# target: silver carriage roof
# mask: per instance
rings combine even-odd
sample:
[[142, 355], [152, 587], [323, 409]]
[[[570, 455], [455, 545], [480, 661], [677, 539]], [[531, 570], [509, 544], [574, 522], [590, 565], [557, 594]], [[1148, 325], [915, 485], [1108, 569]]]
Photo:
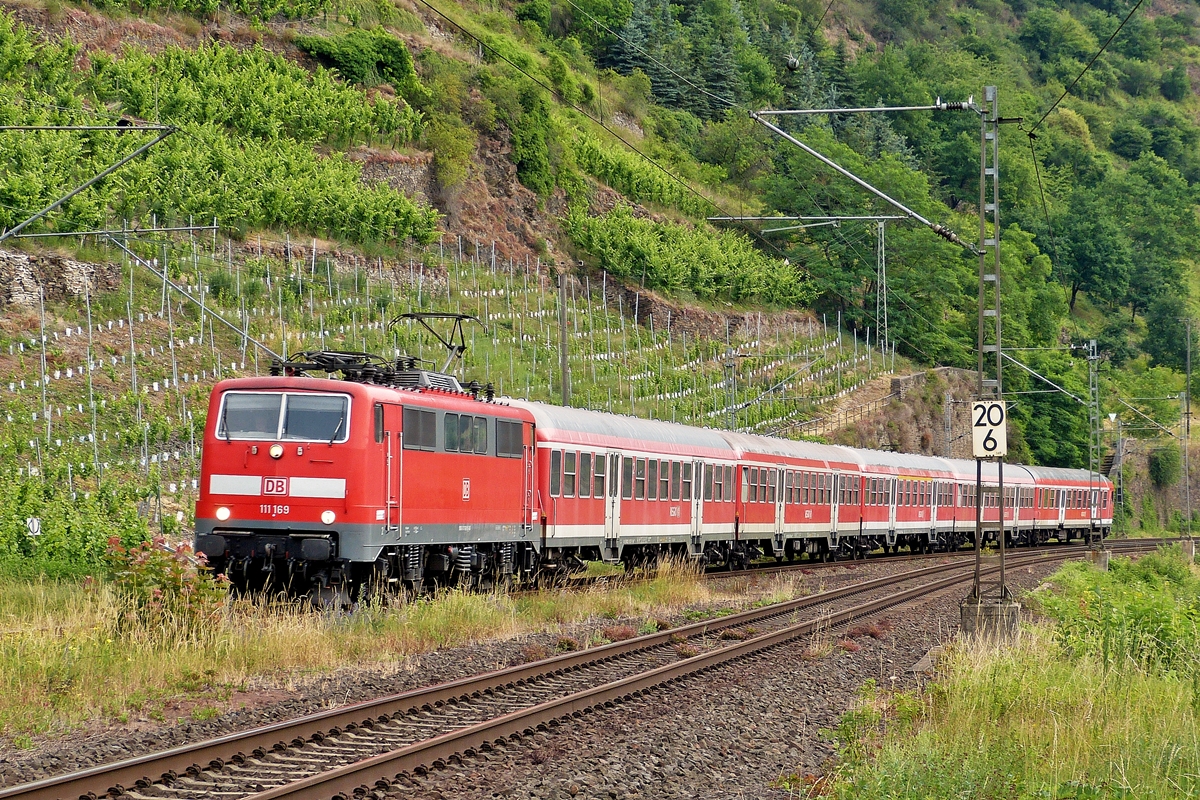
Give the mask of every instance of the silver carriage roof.
[[716, 451], [731, 459], [736, 457], [736, 452], [725, 440], [718, 431], [679, 424], [546, 404], [522, 400], [508, 400], [512, 407], [525, 410], [532, 415], [539, 430], [548, 433], [552, 431], [568, 441], [587, 443], [587, 437], [602, 437]]

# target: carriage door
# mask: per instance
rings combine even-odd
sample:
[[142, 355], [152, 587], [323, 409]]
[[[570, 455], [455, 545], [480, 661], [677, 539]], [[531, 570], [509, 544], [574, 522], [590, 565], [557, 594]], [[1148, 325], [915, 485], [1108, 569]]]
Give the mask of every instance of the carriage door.
[[521, 424], [525, 432], [522, 437], [523, 445], [523, 499], [522, 522], [526, 530], [532, 530], [533, 524], [537, 522], [534, 498], [534, 484], [535, 440], [533, 426]]
[[774, 503], [775, 507], [774, 528], [774, 539], [775, 555], [782, 556], [784, 546], [785, 514], [785, 481], [786, 467], [777, 467], [774, 471]]
[[383, 444], [385, 487], [384, 497], [385, 503], [384, 520], [388, 531], [396, 531], [400, 526], [402, 486], [402, 427], [401, 423], [402, 407], [394, 404], [385, 404], [375, 403], [374, 409], [375, 441]]
[[693, 552], [698, 553], [700, 548], [703, 520], [703, 492], [705, 484], [705, 464], [700, 461], [695, 461], [691, 466], [692, 470], [691, 493], [691, 539]]
[[894, 478], [889, 479], [885, 479], [885, 488], [887, 486], [889, 507], [889, 523], [887, 532], [889, 535], [889, 543], [895, 542], [893, 536], [896, 529], [897, 505], [897, 488], [898, 480]]
[[841, 474], [835, 473], [831, 476], [832, 485], [830, 509], [830, 531], [836, 531], [838, 523], [838, 514], [841, 497], [840, 494], [844, 486], [844, 478]]
[[621, 457], [619, 453], [607, 453], [607, 480], [605, 488], [605, 518], [604, 527], [606, 547], [616, 551], [620, 530], [620, 517], [621, 495], [620, 491]]

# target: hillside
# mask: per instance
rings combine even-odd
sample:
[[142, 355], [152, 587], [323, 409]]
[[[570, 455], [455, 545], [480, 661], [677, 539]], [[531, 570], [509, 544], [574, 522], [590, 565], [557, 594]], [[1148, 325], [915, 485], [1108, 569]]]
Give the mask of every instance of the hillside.
[[[6, 424], [0, 559], [34, 551], [66, 569], [86, 528], [108, 529], [135, 512], [168, 530], [186, 520], [207, 390], [218, 376], [266, 371], [269, 354], [325, 347], [409, 353], [441, 362], [429, 339], [388, 321], [406, 310], [459, 310], [480, 315], [462, 373], [511, 394], [557, 399], [557, 274], [568, 274], [574, 403], [615, 411], [771, 432], [836, 412], [821, 405], [897, 367], [973, 364], [976, 261], [920, 226], [887, 226], [889, 328], [896, 350], [882, 355], [877, 344], [875, 227], [858, 222], [774, 234], [708, 225], [706, 216], [891, 214], [891, 210], [752, 122], [747, 109], [910, 104], [978, 96], [985, 83], [999, 86], [1002, 114], [1023, 120], [1004, 129], [1001, 147], [1005, 341], [1017, 357], [1078, 396], [1087, 395], [1086, 362], [1063, 346], [1099, 338], [1103, 405], [1138, 430], [1121, 397], [1159, 425], [1178, 422], [1185, 338], [1180, 318], [1191, 315], [1200, 229], [1196, 216], [1200, 10], [1192, 3], [1125, 4], [1080, 5], [751, 2], [529, 2], [495, 5], [407, 0], [145, 7], [115, 2], [86, 7], [26, 0], [0, 5], [0, 109], [7, 125], [115, 125], [118, 120], [176, 126], [163, 142], [27, 230], [34, 233], [218, 223], [217, 232], [117, 235], [129, 252], [98, 236], [8, 240], [0, 268], [4, 307], [0, 362]], [[787, 130], [931, 219], [975, 238], [979, 132], [974, 114], [808, 116]], [[0, 227], [8, 228], [152, 138], [147, 132], [0, 132]], [[1082, 405], [1011, 369], [1017, 456], [1042, 463], [1087, 466], [1087, 417]], [[60, 520], [35, 543], [24, 532], [28, 516]], [[733, 395], [727, 387], [727, 360], [736, 364]], [[46, 287], [46, 319], [40, 313], [37, 286]]]

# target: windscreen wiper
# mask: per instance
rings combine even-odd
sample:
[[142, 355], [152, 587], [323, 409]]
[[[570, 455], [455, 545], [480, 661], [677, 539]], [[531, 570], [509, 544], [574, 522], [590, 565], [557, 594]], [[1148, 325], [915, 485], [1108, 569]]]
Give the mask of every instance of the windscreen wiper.
[[343, 409], [337, 425], [329, 441], [329, 444], [332, 445], [338, 434], [339, 434], [345, 419], [345, 410]]

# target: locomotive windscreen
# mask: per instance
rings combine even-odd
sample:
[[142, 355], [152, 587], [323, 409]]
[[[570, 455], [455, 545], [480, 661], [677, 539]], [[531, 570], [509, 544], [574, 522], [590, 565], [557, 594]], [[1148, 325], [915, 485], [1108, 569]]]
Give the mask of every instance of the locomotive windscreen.
[[216, 434], [218, 438], [239, 439], [282, 439], [308, 441], [347, 441], [349, 428], [349, 398], [343, 395], [297, 394], [285, 394], [273, 392], [229, 392], [224, 396], [221, 415]]

